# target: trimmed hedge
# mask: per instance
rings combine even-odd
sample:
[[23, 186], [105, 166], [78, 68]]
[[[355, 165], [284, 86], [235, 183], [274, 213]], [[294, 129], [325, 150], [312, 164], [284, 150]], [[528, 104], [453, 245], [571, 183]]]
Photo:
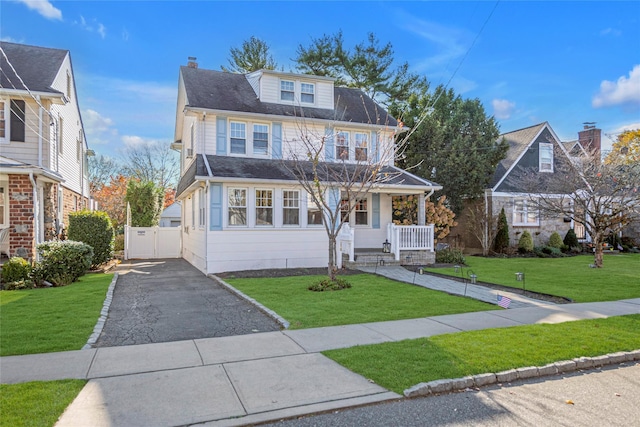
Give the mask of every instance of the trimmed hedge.
[[562, 237], [556, 232], [552, 233], [549, 239], [549, 242], [548, 246], [559, 249], [562, 249], [564, 245]]
[[110, 218], [106, 212], [83, 210], [69, 214], [68, 239], [74, 241], [83, 242], [93, 248], [93, 259], [91, 267], [96, 267], [108, 261], [113, 258], [114, 246], [114, 230]]
[[93, 250], [91, 246], [82, 242], [72, 241], [69, 240], [65, 241], [47, 241], [36, 246], [41, 260], [36, 265], [33, 271], [33, 277], [36, 284], [40, 285], [43, 281], [47, 281], [51, 283], [55, 286], [64, 286], [74, 282], [80, 277], [85, 274], [92, 264], [93, 254]]

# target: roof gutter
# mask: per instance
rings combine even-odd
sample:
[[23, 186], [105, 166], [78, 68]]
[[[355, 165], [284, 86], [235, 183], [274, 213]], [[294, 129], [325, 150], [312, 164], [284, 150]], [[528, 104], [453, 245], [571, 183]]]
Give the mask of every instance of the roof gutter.
[[[50, 99], [53, 101], [57, 101], [56, 104], [64, 104], [64, 95], [57, 92], [53, 93], [38, 91], [30, 91], [30, 93], [39, 98]], [[14, 95], [21, 95], [30, 94], [24, 90], [14, 89], [0, 88], [0, 95], [5, 95], [9, 96]]]

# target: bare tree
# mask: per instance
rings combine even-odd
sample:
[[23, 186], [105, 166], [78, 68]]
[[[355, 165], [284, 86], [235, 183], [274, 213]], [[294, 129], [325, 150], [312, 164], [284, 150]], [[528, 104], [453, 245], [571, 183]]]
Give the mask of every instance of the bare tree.
[[88, 157], [88, 168], [90, 192], [93, 193], [100, 190], [104, 185], [109, 185], [112, 179], [117, 176], [119, 172], [119, 168], [116, 162], [112, 158], [102, 155], [97, 156]]
[[595, 256], [594, 265], [599, 268], [603, 266], [603, 244], [608, 234], [617, 233], [632, 222], [640, 220], [640, 164], [605, 163], [601, 162], [599, 153], [595, 152], [578, 158], [570, 158], [560, 154], [555, 156], [558, 162], [555, 166], [556, 170], [551, 174], [530, 173], [525, 172], [520, 175], [532, 198], [538, 205], [541, 213], [565, 217], [585, 226], [592, 240]]
[[[329, 242], [328, 253], [329, 257], [328, 274], [331, 280], [335, 279], [337, 268], [337, 241], [341, 230], [359, 201], [365, 198], [372, 188], [381, 185], [398, 182], [402, 171], [393, 166], [396, 158], [402, 151], [409, 134], [399, 139], [392, 131], [378, 133], [376, 147], [372, 147], [371, 141], [366, 141], [361, 147], [356, 146], [355, 152], [336, 150], [337, 160], [328, 162], [325, 154], [329, 144], [339, 145], [341, 134], [333, 131], [327, 132], [319, 129], [303, 117], [298, 118], [296, 135], [292, 141], [285, 141], [288, 145], [288, 154], [282, 164], [295, 177], [320, 212], [324, 212], [323, 223]], [[371, 112], [372, 117], [381, 117], [375, 112]], [[386, 123], [377, 123], [372, 119], [372, 123], [386, 125]], [[346, 161], [350, 158], [355, 161]]]
[[123, 174], [131, 178], [136, 178], [143, 182], [153, 182], [164, 191], [176, 186], [179, 175], [179, 159], [176, 153], [171, 151], [168, 144], [160, 142], [146, 142], [141, 144], [130, 146], [123, 152], [124, 160], [124, 164], [122, 168]]

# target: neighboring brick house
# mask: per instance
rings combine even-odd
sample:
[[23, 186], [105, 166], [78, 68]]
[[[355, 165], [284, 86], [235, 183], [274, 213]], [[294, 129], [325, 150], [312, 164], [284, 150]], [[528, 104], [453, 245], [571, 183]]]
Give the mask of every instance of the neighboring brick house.
[[0, 80], [0, 229], [9, 228], [7, 251], [10, 256], [34, 258], [37, 243], [58, 237], [68, 221], [69, 212], [91, 207], [87, 174], [87, 155], [92, 154], [87, 145], [77, 97], [71, 59], [69, 51], [4, 42], [0, 42], [0, 66], [2, 73]]
[[[399, 250], [406, 250], [401, 259], [407, 258], [412, 243], [411, 258], [434, 262], [433, 229], [423, 223], [404, 227], [403, 231], [417, 239], [400, 243], [399, 232], [392, 223], [392, 195], [414, 195], [424, 201], [425, 194], [440, 189], [438, 185], [396, 168], [390, 158], [383, 160], [377, 155], [387, 148], [393, 150], [394, 134], [403, 127], [382, 108], [359, 90], [335, 86], [332, 78], [261, 70], [246, 75], [199, 69], [193, 61], [188, 67], [180, 67], [174, 148], [181, 151], [181, 175], [176, 198], [182, 202], [182, 257], [206, 273], [247, 269], [307, 267], [326, 267], [328, 262], [328, 237], [323, 225], [324, 211], [320, 211], [287, 167], [292, 152], [305, 152], [301, 137], [316, 136], [326, 143], [321, 161], [326, 167], [338, 169], [356, 167], [358, 162], [367, 161], [383, 166], [381, 172], [394, 178], [377, 186], [356, 201], [353, 212], [347, 217], [354, 240], [351, 247], [380, 249], [387, 238], [396, 250], [396, 261], [400, 259]], [[330, 180], [327, 191], [332, 212], [345, 203], [345, 189], [341, 182]]]
[[[492, 220], [490, 226], [495, 227], [500, 211], [504, 207], [509, 227], [510, 245], [517, 245], [520, 235], [526, 230], [530, 233], [536, 246], [546, 245], [552, 232], [558, 232], [563, 238], [570, 228], [574, 228], [579, 239], [588, 241], [589, 237], [583, 226], [567, 218], [543, 214], [539, 212], [526, 189], [519, 186], [518, 174], [524, 171], [534, 171], [539, 174], [556, 174], [557, 156], [575, 157], [591, 149], [600, 150], [600, 129], [590, 126], [579, 132], [579, 140], [562, 143], [547, 121], [539, 124], [500, 135], [500, 140], [504, 138], [508, 144], [509, 148], [505, 157], [497, 166], [495, 173], [478, 206], [485, 211]], [[473, 234], [468, 212], [471, 207], [467, 205], [466, 210], [458, 218], [459, 225], [455, 231], [456, 236], [463, 246], [472, 252], [480, 247], [480, 240]]]

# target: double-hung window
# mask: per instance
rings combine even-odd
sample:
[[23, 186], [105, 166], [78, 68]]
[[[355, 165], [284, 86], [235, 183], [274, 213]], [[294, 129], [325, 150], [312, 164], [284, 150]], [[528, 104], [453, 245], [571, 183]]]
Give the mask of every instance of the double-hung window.
[[366, 161], [368, 158], [368, 148], [367, 133], [355, 133], [355, 161]]
[[5, 196], [5, 188], [4, 186], [0, 186], [0, 225], [5, 226], [3, 225], [7, 225], [7, 222], [5, 218], [5, 212], [7, 212], [7, 204]]
[[300, 223], [299, 218], [300, 220], [299, 210], [300, 206], [299, 199], [299, 191], [295, 190], [283, 190], [283, 225], [299, 225]]
[[24, 100], [10, 100], [10, 112], [9, 133], [10, 141], [16, 141], [25, 142], [26, 116], [26, 105]]
[[367, 203], [367, 199], [361, 199], [356, 201], [355, 208], [355, 225], [368, 225], [368, 216]]
[[340, 209], [341, 221], [344, 223], [349, 223], [350, 221], [350, 207], [349, 200], [347, 199], [342, 199], [340, 203]]
[[539, 212], [534, 202], [527, 200], [517, 200], [514, 202], [513, 221], [514, 225], [529, 226], [534, 226], [539, 224]]
[[264, 124], [253, 124], [253, 153], [260, 155], [267, 155], [268, 153], [269, 126]]
[[7, 109], [8, 104], [4, 100], [0, 100], [0, 143], [9, 142], [7, 136], [7, 123], [6, 119], [8, 115], [7, 113], [8, 107]]
[[553, 172], [553, 144], [547, 143], [539, 143], [539, 172]]
[[322, 214], [322, 210], [318, 208], [311, 195], [307, 194], [307, 225], [322, 225], [323, 223]]
[[256, 189], [255, 194], [256, 222], [256, 226], [262, 226], [273, 225], [273, 190]]
[[280, 80], [280, 99], [284, 101], [289, 101], [293, 102], [295, 98], [295, 85], [294, 81], [284, 80]]
[[310, 83], [301, 83], [301, 102], [304, 103], [308, 103], [313, 104], [315, 100], [315, 85]]
[[230, 152], [233, 154], [246, 154], [246, 124], [241, 122], [230, 122]]
[[205, 193], [203, 189], [201, 188], [198, 193], [198, 220], [199, 218], [198, 224], [200, 228], [204, 227], [205, 225]]
[[336, 145], [335, 143], [336, 151], [336, 159], [343, 160], [349, 160], [349, 132], [339, 131], [336, 136]]
[[228, 193], [228, 226], [247, 226], [247, 190], [243, 188], [229, 188]]

